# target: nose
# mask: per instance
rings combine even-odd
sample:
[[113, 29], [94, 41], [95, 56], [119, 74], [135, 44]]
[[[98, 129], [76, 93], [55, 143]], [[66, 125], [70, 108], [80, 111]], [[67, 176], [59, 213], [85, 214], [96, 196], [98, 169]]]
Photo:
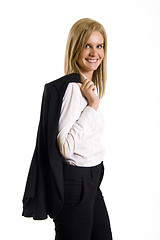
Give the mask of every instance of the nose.
[[91, 48], [90, 52], [90, 56], [96, 56], [97, 54], [97, 49], [95, 48]]

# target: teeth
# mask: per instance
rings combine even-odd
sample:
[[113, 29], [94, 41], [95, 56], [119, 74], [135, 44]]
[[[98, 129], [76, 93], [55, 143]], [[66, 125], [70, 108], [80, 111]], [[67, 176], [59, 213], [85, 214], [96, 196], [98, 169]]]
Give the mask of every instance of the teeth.
[[93, 63], [97, 61], [96, 59], [94, 60], [89, 60], [89, 59], [86, 61]]

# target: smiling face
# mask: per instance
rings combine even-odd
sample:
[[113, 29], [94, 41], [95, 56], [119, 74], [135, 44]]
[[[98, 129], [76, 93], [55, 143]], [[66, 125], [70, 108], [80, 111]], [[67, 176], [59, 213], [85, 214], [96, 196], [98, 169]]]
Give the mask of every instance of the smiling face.
[[102, 35], [99, 31], [93, 31], [88, 39], [87, 43], [85, 47], [81, 52], [78, 58], [77, 62], [79, 66], [80, 70], [87, 78], [91, 80], [92, 78], [93, 73], [99, 66], [101, 64], [104, 57], [104, 39]]

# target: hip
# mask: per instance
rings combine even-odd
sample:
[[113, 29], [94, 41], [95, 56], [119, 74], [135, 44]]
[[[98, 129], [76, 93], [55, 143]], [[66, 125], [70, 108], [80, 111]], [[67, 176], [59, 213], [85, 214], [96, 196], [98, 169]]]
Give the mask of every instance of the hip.
[[87, 203], [91, 203], [95, 198], [97, 194], [98, 190], [103, 178], [104, 173], [104, 169], [103, 160], [101, 163], [95, 166], [91, 167], [83, 167], [70, 165], [64, 161], [63, 165], [64, 185], [64, 203], [66, 204], [70, 204], [75, 206], [79, 206]]

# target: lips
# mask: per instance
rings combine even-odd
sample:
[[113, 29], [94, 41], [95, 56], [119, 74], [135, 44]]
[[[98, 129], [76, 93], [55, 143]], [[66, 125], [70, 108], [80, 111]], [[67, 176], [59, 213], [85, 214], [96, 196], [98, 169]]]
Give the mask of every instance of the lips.
[[87, 61], [91, 63], [95, 63], [99, 60], [97, 59], [84, 59]]

